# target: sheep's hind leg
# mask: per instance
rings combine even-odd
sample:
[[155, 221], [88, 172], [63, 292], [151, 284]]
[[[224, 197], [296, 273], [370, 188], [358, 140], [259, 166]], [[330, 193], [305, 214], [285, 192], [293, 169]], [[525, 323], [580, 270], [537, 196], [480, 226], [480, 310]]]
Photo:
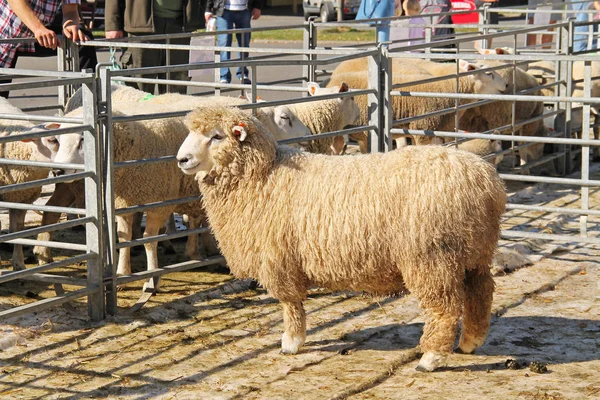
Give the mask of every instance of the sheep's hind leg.
[[[22, 210], [10, 209], [9, 214], [9, 232], [18, 232], [24, 230], [24, 223], [27, 210]], [[20, 270], [26, 269], [22, 245], [18, 244], [14, 244], [13, 251], [13, 256], [12, 261], [14, 271]]]
[[295, 302], [286, 302], [282, 301], [284, 326], [284, 332], [282, 339], [281, 352], [284, 354], [296, 354], [300, 348], [305, 343], [306, 337], [306, 318], [304, 309], [301, 301]]
[[483, 271], [479, 270], [467, 271], [465, 279], [465, 299], [462, 331], [457, 352], [464, 353], [471, 353], [477, 348], [483, 344], [487, 335], [490, 324], [490, 318], [494, 286], [494, 281], [488, 268]]
[[[412, 282], [409, 288], [420, 300], [421, 308], [425, 311], [426, 321], [420, 343], [423, 354], [416, 368], [418, 371], [429, 372], [445, 365], [447, 357], [452, 351], [464, 302], [464, 289], [462, 283], [465, 276], [458, 276], [450, 280], [431, 279], [435, 275], [446, 275], [437, 268], [429, 273], [417, 274], [417, 282]], [[447, 266], [446, 271], [457, 269], [453, 266]]]

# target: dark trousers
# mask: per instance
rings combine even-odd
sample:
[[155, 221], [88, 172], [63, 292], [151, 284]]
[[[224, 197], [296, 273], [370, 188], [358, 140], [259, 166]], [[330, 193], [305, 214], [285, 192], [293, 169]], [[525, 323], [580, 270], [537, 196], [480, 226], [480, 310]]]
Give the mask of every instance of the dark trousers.
[[[126, 49], [120, 58], [122, 68], [136, 68], [166, 66], [166, 51], [161, 49], [146, 49], [130, 47]], [[154, 16], [154, 22], [155, 32], [150, 34], [132, 33], [127, 34], [131, 37], [141, 37], [156, 34], [161, 34], [182, 33], [183, 21], [181, 18], [163, 18]], [[170, 65], [189, 64], [189, 50], [170, 50]], [[166, 93], [166, 85], [150, 83], [128, 83], [126, 84], [155, 95], [155, 88], [158, 87], [158, 94]], [[188, 71], [183, 71], [179, 72], [170, 72], [170, 78], [174, 80], [189, 80]], [[190, 45], [190, 38], [171, 39], [168, 44], [185, 45]], [[137, 77], [152, 79], [166, 79], [166, 73], [161, 73], [157, 74], [145, 74]], [[187, 86], [175, 85], [170, 85], [170, 91], [179, 93], [186, 94], [187, 90]], [[160, 41], [145, 41], [142, 43], [166, 43], [162, 40]]]
[[[81, 70], [88, 69], [94, 69], [97, 64], [97, 59], [96, 52], [94, 47], [81, 46], [79, 49], [79, 61]], [[11, 64], [3, 67], [8, 68], [15, 68], [17, 61], [20, 56], [31, 57], [48, 57], [57, 55], [58, 51], [43, 47], [36, 43], [35, 46], [35, 52], [19, 52], [18, 50]], [[60, 35], [62, 31], [61, 25], [57, 27], [53, 26], [48, 27]], [[92, 33], [82, 26], [80, 27], [89, 38], [93, 39]], [[0, 91], [0, 96], [8, 98], [10, 92], [6, 91]], [[12, 79], [0, 79], [0, 83], [11, 83]]]

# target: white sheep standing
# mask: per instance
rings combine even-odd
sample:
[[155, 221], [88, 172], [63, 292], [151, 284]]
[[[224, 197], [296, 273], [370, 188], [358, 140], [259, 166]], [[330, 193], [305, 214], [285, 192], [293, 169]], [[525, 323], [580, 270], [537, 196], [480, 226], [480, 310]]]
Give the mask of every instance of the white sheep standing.
[[[497, 74], [486, 71], [479, 72], [480, 66], [461, 60], [459, 66], [461, 72], [475, 72], [474, 74], [458, 77], [458, 93], [498, 94], [507, 89], [506, 81]], [[393, 119], [399, 119], [421, 115], [445, 109], [454, 108], [456, 103], [454, 99], [445, 96], [433, 97], [392, 96]], [[398, 90], [404, 91], [450, 93], [456, 92], [457, 84], [455, 78], [429, 83], [418, 83], [417, 81], [431, 78], [431, 74], [424, 68], [415, 68], [416, 72], [425, 71], [426, 75], [414, 75], [403, 73], [393, 74], [392, 84], [413, 83]], [[400, 125], [395, 123], [394, 127], [422, 130], [437, 130], [452, 131], [455, 127], [455, 114], [446, 114], [424, 118]], [[333, 73], [328, 86], [337, 86], [344, 80], [351, 89], [368, 89], [368, 83], [366, 70], [360, 70], [356, 72]], [[354, 96], [360, 110], [360, 119], [358, 124], [365, 126], [368, 122], [368, 104], [366, 95]], [[444, 143], [442, 139], [432, 140], [430, 136], [412, 136], [414, 144]], [[363, 154], [367, 151], [367, 134], [355, 134], [350, 136], [357, 141]], [[395, 140], [412, 135], [394, 134], [393, 136]], [[447, 65], [442, 68], [456, 69], [456, 65]], [[460, 100], [460, 105], [471, 101], [469, 100]], [[463, 115], [465, 110], [459, 111], [459, 117]], [[425, 66], [425, 61], [417, 63]], [[393, 68], [397, 67], [395, 62]]]
[[[311, 102], [293, 104], [289, 106], [292, 111], [308, 128], [313, 135], [341, 130], [350, 125], [352, 125], [360, 118], [360, 109], [352, 96], [346, 96], [335, 99], [323, 100], [319, 100]], [[320, 139], [313, 140], [304, 146], [308, 151], [315, 153], [340, 155], [342, 153], [345, 143], [343, 136]], [[337, 85], [326, 88], [320, 88], [318, 84], [310, 82], [308, 86], [309, 94], [314, 96], [337, 93], [345, 93], [349, 91], [348, 85], [342, 81]]]
[[[499, 235], [500, 218], [505, 208], [506, 196], [503, 184], [493, 166], [473, 154], [440, 146], [410, 146], [402, 150], [350, 157], [337, 157], [312, 154], [285, 146], [278, 146], [262, 125], [249, 114], [223, 107], [208, 107], [191, 112], [186, 119], [190, 132], [176, 155], [184, 174], [196, 175], [209, 221], [232, 273], [240, 278], [254, 277], [282, 304], [285, 331], [282, 338], [282, 353], [296, 353], [305, 342], [306, 326], [303, 305], [309, 287], [315, 285], [337, 290], [364, 291], [378, 296], [397, 295], [408, 289], [419, 299], [427, 317], [420, 346], [424, 354], [416, 369], [434, 371], [452, 351], [461, 315], [463, 325], [458, 350], [469, 354], [483, 344], [489, 327], [494, 284], [490, 270]], [[354, 204], [350, 211], [341, 204]]]
[[[50, 161], [50, 152], [42, 143], [42, 139], [35, 139], [28, 141], [21, 141], [17, 139], [13, 142], [0, 143], [0, 158], [39, 161]], [[15, 166], [0, 163], [0, 186], [12, 185], [47, 178], [49, 168]], [[21, 133], [29, 132], [36, 126], [29, 121], [0, 118], [0, 137], [15, 136]], [[32, 204], [40, 196], [41, 186], [34, 188], [1, 194], [2, 201]], [[23, 230], [27, 210], [9, 209], [9, 229], [11, 233]], [[25, 262], [23, 254], [22, 245], [16, 243], [13, 248], [12, 264], [15, 271], [25, 269]], [[7, 99], [0, 97], [0, 113], [25, 115], [20, 109], [10, 104]]]

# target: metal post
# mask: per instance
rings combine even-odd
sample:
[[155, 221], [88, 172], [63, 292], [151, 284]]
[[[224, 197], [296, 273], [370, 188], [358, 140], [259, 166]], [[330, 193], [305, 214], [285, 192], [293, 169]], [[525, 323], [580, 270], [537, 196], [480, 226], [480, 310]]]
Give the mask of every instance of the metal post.
[[343, 21], [343, 0], [337, 0], [337, 21], [339, 22]]
[[[86, 241], [87, 253], [95, 255], [87, 261], [87, 282], [88, 288], [97, 287], [98, 291], [88, 296], [88, 315], [92, 320], [97, 321], [105, 318], [105, 308], [102, 254], [104, 250], [104, 243], [102, 217], [102, 187], [100, 178], [101, 174], [101, 149], [100, 136], [96, 132], [87, 130], [83, 132], [83, 143], [85, 158], [84, 163], [85, 171], [92, 171], [94, 176], [85, 178], [85, 189], [86, 217], [94, 218], [93, 222], [86, 223]], [[97, 116], [97, 111], [95, 99], [96, 84], [94, 80], [91, 84], [87, 83], [81, 86], [83, 107], [83, 121], [86, 125], [96, 126]]]
[[100, 73], [101, 93], [102, 101], [105, 105], [101, 121], [99, 133], [103, 141], [104, 169], [103, 167], [104, 201], [104, 213], [105, 217], [104, 222], [106, 234], [105, 258], [106, 256], [105, 269], [106, 281], [108, 289], [106, 295], [107, 312], [111, 315], [115, 315], [117, 311], [116, 260], [118, 260], [117, 253], [117, 231], [115, 221], [114, 196], [114, 168], [113, 170], [114, 159], [112, 129], [111, 81], [111, 71], [107, 68], [101, 68]]
[[369, 112], [369, 124], [377, 127], [375, 131], [370, 131], [368, 144], [369, 148], [369, 152], [376, 152], [381, 151], [382, 147], [381, 143], [382, 133], [381, 115], [380, 106], [381, 97], [380, 68], [380, 61], [381, 55], [379, 51], [378, 53], [368, 57], [368, 89], [376, 89], [376, 93], [369, 93], [367, 100], [369, 107], [368, 114]]
[[[489, 33], [490, 15], [489, 9], [490, 5], [486, 2], [483, 6], [483, 8], [482, 17], [484, 26], [483, 27], [483, 34], [486, 35]], [[489, 39], [485, 38], [487, 39], [483, 39], [483, 48], [489, 48]]]
[[381, 111], [381, 129], [380, 131], [383, 137], [381, 151], [386, 152], [392, 150], [392, 135], [390, 132], [393, 126], [393, 120], [394, 116], [393, 109], [393, 98], [390, 94], [393, 83], [392, 78], [393, 74], [392, 67], [392, 60], [389, 56], [389, 50], [388, 46], [381, 46], [381, 55], [380, 59], [381, 65], [381, 75], [380, 104], [382, 104]]
[[[312, 50], [316, 48], [316, 39], [317, 41], [316, 28], [314, 22], [315, 17], [311, 17], [304, 25], [303, 40], [303, 50]], [[309, 82], [316, 82], [315, 69], [315, 65], [303, 65], [303, 76], [305, 79], [303, 83], [303, 87], [307, 87]], [[303, 59], [311, 61], [315, 59], [315, 56], [311, 54], [305, 54]], [[303, 97], [309, 96], [307, 92], [304, 92]]]
[[[565, 82], [565, 84], [561, 84], [558, 88], [560, 96], [571, 96], [573, 90], [572, 77], [572, 61], [559, 61], [559, 69], [555, 72], [555, 76], [560, 78], [560, 80]], [[563, 45], [562, 52], [566, 55], [572, 55], [573, 51], [574, 36], [573, 23], [574, 19], [570, 19], [568, 26], [563, 29], [561, 43]], [[571, 138], [571, 131], [572, 107], [571, 102], [565, 102], [563, 107], [565, 111], [565, 117], [564, 134], [566, 138]], [[567, 144], [565, 147], [566, 152], [565, 157], [565, 174], [568, 174], [573, 168], [573, 163], [571, 150], [572, 146]], [[560, 71], [560, 75], [558, 75], [558, 71]]]
[[[220, 82], [220, 70], [218, 67], [214, 69], [214, 78], [215, 82]], [[221, 59], [221, 52], [219, 51], [215, 51], [215, 63], [220, 63]], [[213, 93], [217, 96], [220, 96], [221, 92], [221, 88], [219, 87], [215, 87], [215, 93]], [[218, 35], [215, 36], [218, 38]]]
[[[590, 148], [587, 144], [581, 147], [581, 180], [588, 180], [590, 175], [589, 166], [590, 159], [589, 154]], [[591, 107], [589, 103], [584, 103], [583, 108], [582, 135], [583, 140], [590, 140], [590, 117]], [[591, 61], [584, 61], [584, 92], [583, 97], [587, 98], [591, 97]], [[585, 186], [582, 186], [581, 191], [581, 210], [589, 210], [589, 187]], [[587, 229], [588, 215], [583, 213], [580, 217], [580, 232], [582, 236], [587, 237]]]
[[[166, 66], [170, 66], [171, 64], [171, 49], [167, 49], [166, 52]], [[166, 73], [166, 79], [169, 80], [171, 79], [171, 73], [169, 69]], [[166, 87], [166, 92], [169, 93], [171, 92], [170, 87], [171, 87], [167, 82]], [[166, 40], [166, 46], [170, 45], [170, 40], [168, 37]], [[160, 88], [159, 90], [159, 95], [160, 93]]]
[[[57, 49], [57, 71], [66, 71], [66, 55], [65, 51], [67, 39], [63, 37], [61, 40], [61, 45]], [[68, 97], [68, 87], [64, 86], [58, 86], [58, 104], [62, 107], [59, 112], [60, 115], [62, 115], [67, 102]]]

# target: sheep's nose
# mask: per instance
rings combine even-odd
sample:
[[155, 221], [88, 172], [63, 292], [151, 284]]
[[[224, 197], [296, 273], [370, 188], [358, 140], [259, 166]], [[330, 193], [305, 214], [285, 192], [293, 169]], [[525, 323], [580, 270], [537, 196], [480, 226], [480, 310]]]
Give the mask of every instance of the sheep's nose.
[[51, 171], [52, 175], [52, 176], [57, 177], [61, 176], [65, 174], [65, 171], [62, 169], [55, 169]]
[[181, 166], [184, 165], [189, 162], [189, 161], [191, 157], [190, 155], [185, 155], [187, 156], [179, 157], [177, 158], [178, 164], [179, 165]]

